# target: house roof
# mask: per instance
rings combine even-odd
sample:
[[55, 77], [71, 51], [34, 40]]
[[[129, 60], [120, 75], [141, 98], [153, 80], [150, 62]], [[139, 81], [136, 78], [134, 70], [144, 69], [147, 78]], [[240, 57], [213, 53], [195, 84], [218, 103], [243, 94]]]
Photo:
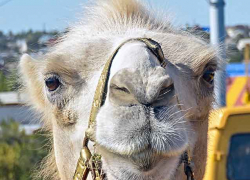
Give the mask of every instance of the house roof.
[[12, 91], [14, 92], [1, 92], [0, 95], [0, 105], [2, 106], [7, 105], [11, 105], [24, 104], [25, 100], [25, 95], [17, 92]]

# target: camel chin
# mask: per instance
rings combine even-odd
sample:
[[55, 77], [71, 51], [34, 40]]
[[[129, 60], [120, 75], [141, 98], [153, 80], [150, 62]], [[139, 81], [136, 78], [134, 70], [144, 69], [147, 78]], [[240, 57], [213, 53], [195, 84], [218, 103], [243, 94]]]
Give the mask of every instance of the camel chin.
[[[153, 179], [167, 179], [171, 177], [180, 166], [181, 158], [182, 154], [186, 151], [194, 139], [188, 129], [190, 125], [186, 119], [183, 119], [181, 113], [177, 114], [173, 104], [159, 108], [148, 108], [140, 104], [132, 106], [117, 106], [117, 101], [115, 104], [109, 101], [111, 97], [109, 98], [98, 114], [96, 121], [96, 135], [95, 139], [97, 146], [97, 150], [102, 156], [104, 164], [104, 169], [110, 177], [117, 177], [113, 179], [126, 179], [127, 176], [137, 176], [146, 179], [150, 177]], [[159, 173], [159, 169], [164, 169], [163, 173]], [[175, 111], [175, 115], [169, 115]], [[126, 176], [120, 173], [125, 172]], [[160, 102], [164, 104], [168, 102]]]
[[[164, 152], [158, 153], [151, 149], [144, 149], [140, 151], [135, 152], [131, 152], [128, 154], [125, 152], [116, 152], [108, 147], [100, 146], [98, 144], [97, 149], [102, 156], [104, 167], [105, 172], [112, 175], [116, 174], [117, 177], [120, 171], [126, 170], [127, 174], [132, 173], [136, 175], [139, 175], [145, 178], [148, 177], [154, 177], [158, 175], [160, 169], [167, 169], [164, 172], [164, 179], [175, 172], [181, 164], [180, 165], [182, 155], [186, 149], [187, 146], [181, 150], [179, 149], [173, 152], [175, 153], [169, 152]], [[115, 172], [114, 167], [120, 167]], [[119, 179], [123, 179], [121, 176]], [[131, 166], [131, 168], [127, 167]]]
[[102, 154], [104, 171], [106, 172], [108, 179], [130, 179], [127, 177], [133, 177], [136, 179], [142, 179], [149, 180], [147, 179], [164, 180], [170, 180], [176, 172], [180, 165], [181, 167], [180, 161], [181, 155], [177, 156], [168, 156], [156, 154], [152, 153], [152, 151], [145, 151], [128, 156], [124, 155], [116, 154], [118, 153], [111, 152], [106, 149], [102, 147], [99, 147], [98, 150]]

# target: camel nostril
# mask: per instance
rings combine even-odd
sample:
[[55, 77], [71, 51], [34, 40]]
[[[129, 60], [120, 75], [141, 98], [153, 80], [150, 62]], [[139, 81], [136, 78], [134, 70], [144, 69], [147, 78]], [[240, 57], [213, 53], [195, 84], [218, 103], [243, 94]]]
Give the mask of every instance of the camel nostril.
[[113, 85], [112, 83], [111, 88], [116, 90], [119, 91], [126, 92], [124, 93], [130, 94], [130, 91], [125, 87], [120, 87], [114, 84]]
[[150, 103], [142, 103], [142, 105], [144, 105], [146, 107], [151, 107], [153, 105]]
[[153, 111], [155, 112], [153, 113], [157, 113], [156, 114], [166, 109], [166, 107], [164, 106], [156, 106], [158, 107], [154, 107]]
[[129, 104], [128, 107], [132, 107], [137, 106], [137, 104]]
[[125, 84], [127, 83], [122, 83], [123, 81], [116, 82], [115, 79], [112, 79], [113, 82], [111, 82], [109, 92], [109, 100], [117, 105], [126, 106], [130, 106], [132, 104], [138, 104], [138, 103], [135, 98], [133, 94], [133, 89], [129, 88], [129, 85]]

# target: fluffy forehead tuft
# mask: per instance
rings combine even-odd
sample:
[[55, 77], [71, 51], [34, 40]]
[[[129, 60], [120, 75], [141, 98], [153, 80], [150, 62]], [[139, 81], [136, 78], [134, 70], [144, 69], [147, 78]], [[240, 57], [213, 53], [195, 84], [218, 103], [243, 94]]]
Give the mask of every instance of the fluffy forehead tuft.
[[[189, 67], [196, 73], [201, 69], [209, 62], [215, 63], [218, 62], [217, 52], [216, 52], [200, 39], [188, 33], [173, 28], [170, 24], [168, 20], [158, 16], [146, 6], [141, 3], [137, 0], [128, 0], [124, 1], [120, 0], [98, 0], [94, 3], [88, 5], [84, 12], [84, 19], [70, 28], [68, 33], [61, 37], [58, 43], [46, 56], [48, 67], [53, 67], [61, 72], [70, 72], [66, 69], [75, 69], [78, 73], [82, 73], [81, 77], [86, 77], [93, 72], [100, 70], [112, 53], [121, 43], [130, 38], [145, 37], [151, 38], [159, 42], [162, 46], [166, 58], [174, 64], [182, 64]], [[59, 65], [63, 63], [63, 67]], [[49, 72], [52, 68], [48, 68]], [[64, 67], [66, 71], [62, 71]]]
[[210, 64], [216, 67], [219, 66], [222, 62], [221, 58], [219, 56], [219, 51], [217, 51], [201, 40], [191, 35], [183, 33], [179, 34], [169, 34], [165, 35], [163, 40], [162, 41], [162, 45], [165, 56], [170, 62], [178, 66], [185, 66], [192, 70], [195, 74], [200, 74], [207, 64]]
[[55, 71], [55, 73], [59, 72], [64, 74], [68, 76], [73, 76], [77, 72], [81, 77], [85, 78], [94, 72], [98, 71], [104, 66], [105, 62], [109, 59], [111, 55], [119, 45], [129, 38], [140, 37], [149, 37], [159, 42], [161, 45], [166, 58], [172, 63], [176, 65], [186, 66], [187, 68], [192, 70], [196, 74], [200, 74], [207, 64], [209, 63], [216, 66], [220, 63], [220, 59], [217, 52], [211, 47], [206, 44], [200, 40], [192, 36], [187, 36], [187, 34], [158, 33], [152, 32], [148, 32], [147, 34], [138, 32], [136, 36], [129, 36], [125, 38], [118, 37], [114, 36], [115, 37], [98, 38], [88, 39], [88, 44], [86, 39], [82, 38], [82, 41], [85, 41], [84, 44], [76, 42], [72, 45], [75, 49], [64, 47], [63, 44], [67, 44], [67, 39], [63, 42], [52, 52], [48, 54], [45, 62], [46, 66], [45, 70], [47, 73]]
[[[69, 32], [62, 36], [58, 42], [39, 62], [33, 63], [35, 67], [32, 69], [37, 69], [36, 72], [32, 71], [23, 71], [23, 76], [27, 76], [31, 73], [39, 74], [37, 83], [43, 83], [44, 78], [39, 75], [45, 75], [51, 73], [57, 73], [71, 79], [78, 77], [85, 79], [95, 72], [100, 71], [110, 56], [119, 45], [128, 39], [133, 38], [144, 37], [151, 38], [160, 43], [164, 52], [165, 56], [171, 63], [188, 67], [195, 73], [199, 74], [204, 68], [208, 62], [216, 64], [218, 58], [216, 52], [201, 40], [188, 33], [172, 28], [168, 20], [162, 19], [154, 15], [153, 11], [151, 11], [145, 6], [137, 0], [98, 0], [94, 3], [89, 5], [85, 12], [84, 19], [74, 26], [69, 29]], [[44, 85], [40, 84], [40, 88]]]

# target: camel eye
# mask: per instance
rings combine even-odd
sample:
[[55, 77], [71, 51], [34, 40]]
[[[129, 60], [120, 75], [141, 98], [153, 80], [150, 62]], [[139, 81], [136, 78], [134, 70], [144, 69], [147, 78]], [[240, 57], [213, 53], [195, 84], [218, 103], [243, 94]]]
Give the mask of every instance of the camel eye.
[[55, 91], [60, 85], [61, 84], [58, 78], [54, 76], [53, 77], [49, 77], [49, 78], [45, 80], [45, 83], [49, 91]]
[[214, 81], [215, 71], [212, 69], [207, 69], [203, 75], [204, 76], [202, 76], [205, 81], [211, 85], [213, 85]]

